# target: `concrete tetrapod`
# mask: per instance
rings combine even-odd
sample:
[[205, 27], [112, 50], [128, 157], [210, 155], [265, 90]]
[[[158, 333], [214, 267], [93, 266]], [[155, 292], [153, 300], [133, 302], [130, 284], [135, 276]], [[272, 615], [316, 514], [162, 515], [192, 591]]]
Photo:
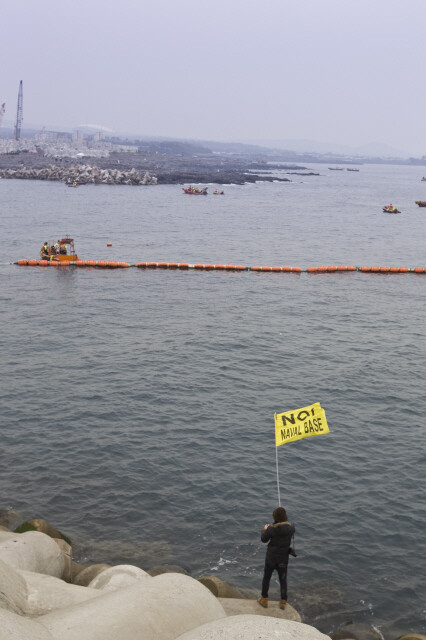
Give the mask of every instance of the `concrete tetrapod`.
[[13, 568], [61, 577], [63, 575], [65, 564], [65, 556], [54, 539], [43, 533], [36, 531], [30, 531], [23, 533], [12, 533], [0, 532], [0, 559]]
[[25, 618], [6, 610], [0, 609], [0, 640], [60, 640], [53, 637], [48, 630], [35, 620]]
[[300, 615], [291, 605], [287, 604], [284, 610], [279, 608], [279, 601], [274, 602], [270, 600], [268, 608], [264, 608], [260, 606], [257, 600], [249, 599], [239, 599], [231, 597], [227, 598], [218, 597], [228, 617], [231, 616], [246, 614], [261, 615], [261, 616], [272, 617], [299, 622], [299, 624], [302, 620]]
[[115, 591], [124, 587], [130, 586], [142, 580], [152, 579], [148, 573], [138, 567], [131, 565], [118, 565], [106, 569], [100, 573], [89, 583], [88, 587], [93, 589], [105, 591]]
[[315, 628], [302, 623], [253, 615], [236, 615], [207, 623], [197, 628], [179, 635], [175, 640], [224, 640], [267, 640], [308, 640], [330, 640], [328, 636], [324, 635]]
[[98, 590], [66, 583], [61, 579], [51, 576], [30, 572], [18, 570], [17, 573], [24, 579], [27, 589], [27, 600], [24, 607], [24, 614], [32, 617], [46, 614], [56, 610], [65, 608], [100, 596], [101, 592]]
[[172, 640], [183, 633], [206, 623], [226, 616], [224, 609], [215, 597], [202, 585], [193, 578], [180, 574], [169, 573], [142, 580], [134, 585], [111, 592], [103, 593], [97, 598], [42, 616], [37, 619], [57, 640], [141, 640]]
[[43, 615], [59, 608], [63, 608], [98, 596], [102, 593], [98, 590], [71, 585], [56, 577], [15, 569], [0, 560], [0, 609], [5, 609], [23, 616], [36, 616]]
[[25, 580], [12, 567], [0, 560], [0, 609], [8, 610], [17, 614], [21, 614], [25, 613], [28, 594], [27, 586]]

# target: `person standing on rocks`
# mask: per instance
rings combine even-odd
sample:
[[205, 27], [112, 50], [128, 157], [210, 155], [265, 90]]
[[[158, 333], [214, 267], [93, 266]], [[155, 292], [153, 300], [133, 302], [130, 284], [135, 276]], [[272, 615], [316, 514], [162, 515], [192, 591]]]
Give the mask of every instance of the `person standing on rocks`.
[[282, 507], [278, 507], [273, 512], [274, 523], [270, 524], [265, 524], [261, 534], [261, 541], [268, 544], [265, 562], [261, 596], [258, 599], [259, 604], [264, 608], [268, 608], [268, 594], [271, 577], [274, 570], [276, 570], [279, 578], [281, 595], [280, 608], [284, 609], [287, 603], [287, 570], [289, 553], [295, 555], [293, 550], [291, 550], [291, 541], [295, 531], [295, 527], [287, 519], [287, 515], [286, 510]]

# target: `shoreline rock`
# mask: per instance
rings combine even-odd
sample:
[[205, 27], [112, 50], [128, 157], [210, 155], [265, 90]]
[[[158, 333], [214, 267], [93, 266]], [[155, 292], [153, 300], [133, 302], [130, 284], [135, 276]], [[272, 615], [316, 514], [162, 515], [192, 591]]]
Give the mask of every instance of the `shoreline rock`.
[[73, 185], [74, 181], [78, 186], [86, 184], [131, 185], [153, 185], [157, 184], [157, 178], [150, 175], [147, 170], [143, 175], [133, 168], [129, 171], [123, 171], [116, 169], [101, 169], [87, 165], [73, 165], [67, 168], [51, 165], [50, 167], [37, 169], [23, 167], [16, 169], [0, 169], [0, 178], [9, 179], [22, 179], [52, 181], [58, 181]]
[[[317, 584], [315, 592], [310, 594], [296, 587], [294, 604], [301, 607], [300, 612], [289, 603], [283, 611], [277, 602], [270, 600], [268, 609], [259, 607], [254, 590], [235, 587], [215, 576], [191, 577], [186, 570], [176, 565], [158, 565], [147, 571], [130, 564], [111, 565], [102, 563], [85, 566], [73, 561], [71, 550], [66, 537], [44, 520], [35, 518], [17, 527], [22, 533], [14, 532], [0, 524], [0, 640], [28, 638], [36, 640], [111, 640], [133, 640], [137, 637], [143, 640], [213, 640], [225, 637], [229, 640], [250, 639], [268, 640], [272, 629], [275, 636], [284, 640], [290, 636], [295, 640], [324, 640], [329, 630], [303, 623], [302, 616], [310, 610], [316, 620], [342, 613], [349, 615], [343, 594], [332, 585]], [[332, 640], [383, 640], [383, 636], [372, 625], [348, 621], [333, 624]], [[409, 633], [396, 640], [426, 640], [423, 634]]]

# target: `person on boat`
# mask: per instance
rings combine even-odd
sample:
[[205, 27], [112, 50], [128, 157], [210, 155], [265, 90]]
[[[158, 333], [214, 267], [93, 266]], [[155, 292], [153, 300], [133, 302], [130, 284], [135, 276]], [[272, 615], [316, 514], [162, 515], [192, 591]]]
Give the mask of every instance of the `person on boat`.
[[261, 597], [257, 601], [264, 608], [268, 608], [268, 594], [271, 577], [274, 570], [276, 570], [279, 578], [281, 599], [279, 605], [281, 609], [285, 609], [287, 602], [287, 570], [289, 553], [295, 556], [294, 551], [290, 551], [291, 547], [291, 541], [295, 531], [294, 525], [288, 522], [286, 510], [282, 507], [278, 507], [273, 512], [273, 516], [274, 520], [273, 524], [265, 524], [261, 534], [261, 541], [268, 544], [266, 555], [262, 585]]
[[65, 244], [60, 244], [59, 247], [60, 247], [59, 252], [60, 254], [65, 255], [67, 254], [67, 249]]
[[40, 255], [41, 257], [45, 257], [49, 255], [48, 245], [47, 241], [43, 243], [43, 244], [40, 251]]

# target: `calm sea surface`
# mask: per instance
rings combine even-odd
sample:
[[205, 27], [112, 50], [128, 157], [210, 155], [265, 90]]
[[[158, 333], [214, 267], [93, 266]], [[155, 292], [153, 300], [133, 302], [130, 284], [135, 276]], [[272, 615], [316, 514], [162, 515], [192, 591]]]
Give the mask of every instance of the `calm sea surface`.
[[[187, 197], [178, 186], [135, 187], [87, 186], [72, 190], [59, 183], [0, 180], [1, 388], [0, 507], [16, 509], [21, 518], [42, 517], [73, 538], [76, 559], [85, 562], [133, 563], [146, 568], [159, 563], [178, 563], [196, 575], [213, 574], [237, 586], [259, 589], [265, 552], [259, 532], [277, 505], [273, 414], [320, 401], [326, 412], [331, 434], [294, 443], [278, 448], [282, 502], [296, 526], [298, 559], [290, 559], [289, 600], [295, 587], [333, 585], [346, 597], [346, 620], [372, 622], [390, 639], [409, 631], [426, 633], [425, 574], [425, 396], [426, 360], [425, 320], [426, 274], [377, 275], [356, 273], [313, 275], [146, 270], [44, 269], [12, 265], [19, 258], [37, 257], [42, 242], [72, 234], [81, 259], [105, 259], [301, 266], [340, 264], [426, 267], [425, 239], [426, 210], [417, 208], [413, 200], [426, 200], [426, 183], [420, 182], [424, 168], [361, 166], [359, 172], [329, 171], [325, 165], [311, 165], [321, 176], [290, 176], [294, 182], [225, 187], [225, 196]], [[392, 202], [404, 213], [394, 216], [381, 213], [381, 205]]]

